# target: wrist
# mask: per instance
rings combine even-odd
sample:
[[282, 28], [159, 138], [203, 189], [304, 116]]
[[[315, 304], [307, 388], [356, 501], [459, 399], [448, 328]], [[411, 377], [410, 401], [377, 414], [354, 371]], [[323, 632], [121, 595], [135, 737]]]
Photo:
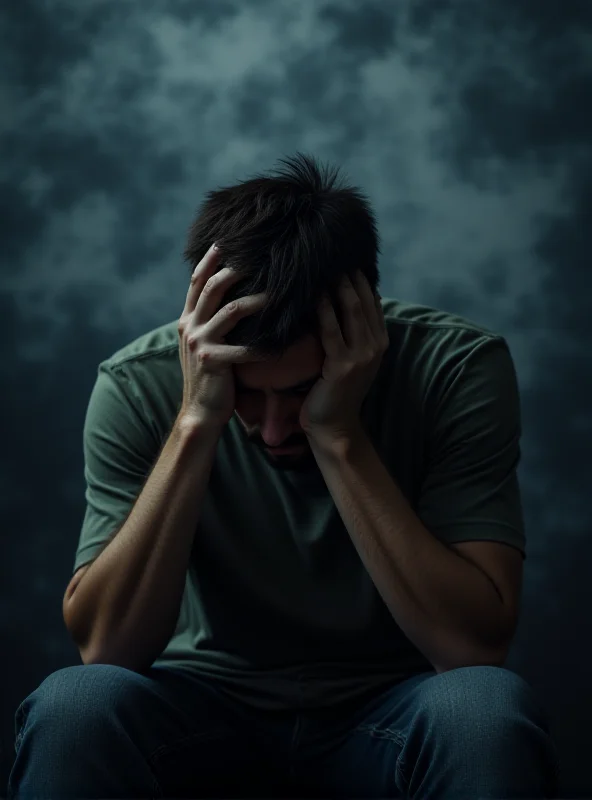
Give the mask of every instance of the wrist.
[[183, 441], [191, 442], [196, 441], [202, 442], [205, 440], [214, 444], [218, 441], [226, 424], [200, 413], [181, 411], [177, 417], [174, 427]]
[[308, 431], [307, 436], [310, 445], [312, 449], [321, 450], [337, 458], [342, 458], [354, 448], [356, 448], [363, 439], [365, 435], [364, 431], [361, 425], [357, 425], [348, 431], [342, 431], [338, 432], [320, 428]]

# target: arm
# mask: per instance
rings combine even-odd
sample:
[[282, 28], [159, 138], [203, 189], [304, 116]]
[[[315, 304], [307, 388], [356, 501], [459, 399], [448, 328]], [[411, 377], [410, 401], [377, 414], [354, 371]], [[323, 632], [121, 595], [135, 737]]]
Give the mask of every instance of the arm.
[[440, 433], [418, 513], [413, 510], [387, 470], [366, 434], [361, 430], [346, 442], [337, 443], [317, 438], [310, 443], [330, 491], [358, 553], [397, 624], [439, 672], [465, 665], [502, 664], [516, 626], [522, 569], [521, 551], [504, 543], [505, 536], [515, 543], [520, 538], [521, 524], [515, 469], [518, 458], [519, 422], [512, 364], [508, 352], [496, 346], [477, 357], [448, 395], [439, 429]]
[[64, 618], [66, 626], [79, 648], [84, 663], [112, 663], [139, 671], [151, 665], [173, 635], [179, 614], [194, 535], [219, 436], [219, 430], [178, 419], [127, 519], [116, 535], [93, 562], [78, 584], [64, 598]]

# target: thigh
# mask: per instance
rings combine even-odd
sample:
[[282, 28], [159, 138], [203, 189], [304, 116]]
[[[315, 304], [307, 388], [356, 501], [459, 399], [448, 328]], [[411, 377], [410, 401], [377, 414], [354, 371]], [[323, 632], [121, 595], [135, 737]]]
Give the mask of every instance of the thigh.
[[[217, 796], [260, 794], [280, 779], [278, 772], [282, 762], [273, 749], [281, 749], [281, 727], [271, 715], [260, 714], [219, 691], [214, 684], [185, 670], [155, 665], [143, 674], [108, 664], [69, 667], [53, 673], [20, 705], [16, 715], [16, 750], [29, 753], [34, 743], [57, 771], [81, 772], [78, 782], [84, 783], [85, 774], [97, 775], [106, 769], [112, 772], [112, 785], [126, 787], [126, 776], [133, 770], [137, 775], [147, 766], [153, 778], [155, 793], [164, 797]], [[55, 763], [67, 753], [69, 758], [62, 766]]]
[[347, 798], [406, 798], [407, 780], [404, 761], [406, 736], [421, 687], [436, 672], [430, 671], [402, 681], [363, 704], [349, 705], [337, 711], [333, 709], [311, 713], [301, 719], [301, 733], [297, 750], [294, 772], [303, 796], [333, 796]]
[[556, 758], [544, 716], [529, 687], [519, 676], [506, 669], [490, 666], [473, 666], [455, 669], [440, 674], [430, 671], [401, 682], [361, 707], [334, 714], [326, 712], [303, 721], [298, 768], [307, 788], [319, 794], [353, 798], [394, 798], [423, 796], [447, 798], [482, 797], [556, 797]]

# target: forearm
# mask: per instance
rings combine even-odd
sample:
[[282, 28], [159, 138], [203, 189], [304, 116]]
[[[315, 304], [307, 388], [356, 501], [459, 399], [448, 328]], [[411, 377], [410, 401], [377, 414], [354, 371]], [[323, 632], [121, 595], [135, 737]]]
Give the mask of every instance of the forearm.
[[331, 494], [354, 544], [377, 589], [396, 622], [406, 635], [439, 671], [465, 665], [497, 663], [502, 660], [509, 628], [508, 615], [494, 585], [479, 569], [446, 546], [425, 528], [390, 475], [367, 437], [363, 434], [347, 446], [311, 440], [311, 446]]
[[127, 520], [114, 537], [91, 565], [68, 601], [65, 617], [67, 627], [80, 650], [84, 663], [112, 663], [140, 670], [150, 665], [166, 645], [173, 633], [179, 614], [194, 535], [219, 433], [194, 426], [175, 425]]

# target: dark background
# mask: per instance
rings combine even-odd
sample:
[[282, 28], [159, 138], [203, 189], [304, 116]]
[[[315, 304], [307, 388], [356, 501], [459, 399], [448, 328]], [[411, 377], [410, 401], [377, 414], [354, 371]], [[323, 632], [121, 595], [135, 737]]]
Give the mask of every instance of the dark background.
[[136, 336], [181, 314], [189, 277], [180, 255], [191, 216], [207, 190], [272, 167], [279, 157], [301, 150], [343, 167], [347, 176], [367, 192], [378, 214], [382, 239], [381, 294], [433, 305], [467, 316], [508, 337], [521, 382], [524, 428], [521, 474], [527, 529], [527, 555], [521, 624], [507, 665], [531, 682], [548, 712], [561, 758], [563, 797], [592, 795], [590, 764], [592, 712], [589, 647], [592, 600], [591, 427], [591, 326], [592, 2], [532, 0], [385, 1], [199, 0], [12, 0], [0, 12], [1, 273], [0, 302], [2, 436], [0, 585], [2, 680], [0, 684], [0, 795], [14, 757], [14, 711], [51, 671], [81, 662], [60, 617], [62, 596], [70, 578], [84, 509], [81, 429], [98, 362]]

